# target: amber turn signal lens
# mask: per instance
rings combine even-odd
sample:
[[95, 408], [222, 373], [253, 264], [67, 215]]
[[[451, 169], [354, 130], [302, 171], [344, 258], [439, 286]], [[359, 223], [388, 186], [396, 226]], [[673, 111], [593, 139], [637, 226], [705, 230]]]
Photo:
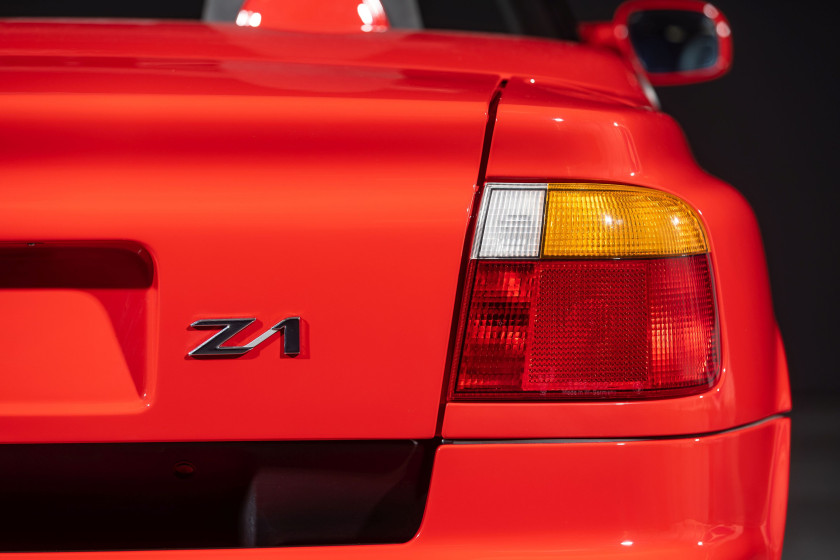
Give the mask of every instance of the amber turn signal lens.
[[702, 224], [693, 209], [680, 199], [663, 192], [645, 188], [595, 184], [549, 184], [542, 258], [583, 258], [654, 257], [702, 254], [709, 251]]

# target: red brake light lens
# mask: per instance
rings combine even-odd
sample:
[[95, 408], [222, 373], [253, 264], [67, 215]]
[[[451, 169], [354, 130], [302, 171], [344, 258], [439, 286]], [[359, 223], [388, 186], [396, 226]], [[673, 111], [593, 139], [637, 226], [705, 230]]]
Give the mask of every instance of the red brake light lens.
[[458, 341], [462, 352], [449, 396], [454, 400], [519, 399], [642, 398], [692, 394], [707, 390], [718, 378], [720, 355], [714, 294], [708, 254], [651, 259], [544, 261], [472, 261], [470, 272], [474, 279], [468, 305], [462, 318]]

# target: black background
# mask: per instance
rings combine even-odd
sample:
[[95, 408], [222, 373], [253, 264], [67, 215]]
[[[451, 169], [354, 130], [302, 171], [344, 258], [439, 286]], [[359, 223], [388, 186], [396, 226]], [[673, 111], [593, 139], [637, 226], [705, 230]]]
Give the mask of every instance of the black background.
[[118, 18], [122, 17], [147, 18], [200, 19], [204, 0], [0, 0], [0, 17], [49, 17]]
[[[838, 317], [840, 313], [836, 276], [839, 185], [834, 167], [840, 160], [837, 137], [840, 113], [837, 90], [840, 67], [840, 43], [836, 38], [833, 3], [815, 0], [784, 1], [718, 0], [716, 4], [730, 20], [735, 47], [735, 63], [729, 75], [706, 84], [658, 89], [663, 110], [676, 118], [684, 128], [701, 167], [732, 184], [746, 196], [756, 212], [764, 238], [776, 312], [786, 344], [794, 399], [794, 425], [791, 494], [785, 548], [785, 559], [833, 558], [840, 547], [840, 407]], [[61, 15], [68, 5], [90, 5], [92, 12], [76, 15], [124, 15], [119, 1], [0, 0], [0, 16], [29, 15], [40, 8], [42, 15]], [[139, 16], [198, 17], [201, 12], [201, 0], [148, 0], [130, 4]], [[608, 20], [619, 3], [615, 0], [568, 0], [579, 20]], [[137, 13], [138, 5], [148, 12]]]

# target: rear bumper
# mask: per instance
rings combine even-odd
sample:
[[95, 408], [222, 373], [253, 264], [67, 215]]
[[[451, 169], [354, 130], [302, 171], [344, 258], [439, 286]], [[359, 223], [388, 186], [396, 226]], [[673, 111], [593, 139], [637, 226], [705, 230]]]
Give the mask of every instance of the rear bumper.
[[459, 558], [652, 558], [779, 559], [781, 554], [787, 496], [790, 429], [789, 418], [775, 417], [747, 427], [706, 436], [623, 441], [565, 440], [538, 442], [458, 442], [441, 445], [436, 454], [427, 506], [420, 531], [409, 543], [392, 545], [186, 551], [8, 554], [3, 558], [150, 558], [179, 560], [245, 558], [257, 560], [272, 558], [296, 559]]

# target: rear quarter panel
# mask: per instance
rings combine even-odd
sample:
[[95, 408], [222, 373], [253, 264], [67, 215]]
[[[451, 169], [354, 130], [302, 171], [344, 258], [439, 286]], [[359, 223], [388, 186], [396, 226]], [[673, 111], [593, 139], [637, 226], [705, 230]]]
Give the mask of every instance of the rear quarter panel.
[[512, 182], [601, 182], [636, 185], [660, 189], [684, 199], [698, 211], [707, 231], [715, 277], [722, 338], [722, 374], [712, 391], [691, 397], [620, 402], [509, 403], [448, 403], [442, 432], [445, 438], [509, 438], [643, 436], [704, 433], [743, 425], [791, 409], [785, 355], [773, 312], [762, 242], [755, 217], [745, 199], [732, 187], [702, 171], [695, 162], [678, 126], [669, 116], [649, 109], [608, 105], [534, 80], [512, 79], [505, 89], [499, 106], [487, 171], [487, 181]]

